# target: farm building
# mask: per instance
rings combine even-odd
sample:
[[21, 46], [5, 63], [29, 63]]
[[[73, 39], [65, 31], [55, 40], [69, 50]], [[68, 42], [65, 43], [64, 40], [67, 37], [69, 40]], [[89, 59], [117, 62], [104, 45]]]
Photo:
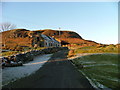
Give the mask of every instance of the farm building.
[[53, 38], [52, 37], [41, 34], [41, 35], [44, 40], [44, 47], [59, 47], [60, 45], [60, 43], [56, 40]]

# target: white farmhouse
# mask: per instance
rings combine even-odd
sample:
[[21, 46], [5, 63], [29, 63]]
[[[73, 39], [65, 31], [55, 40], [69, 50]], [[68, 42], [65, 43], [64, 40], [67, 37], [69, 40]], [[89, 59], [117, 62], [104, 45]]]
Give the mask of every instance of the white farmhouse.
[[44, 47], [59, 47], [60, 45], [60, 43], [56, 40], [53, 38], [52, 37], [41, 34], [41, 35], [44, 39]]

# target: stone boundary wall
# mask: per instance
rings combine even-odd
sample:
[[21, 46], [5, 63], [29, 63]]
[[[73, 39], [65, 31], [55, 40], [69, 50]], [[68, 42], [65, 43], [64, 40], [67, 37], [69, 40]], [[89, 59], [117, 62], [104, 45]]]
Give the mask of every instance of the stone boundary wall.
[[[48, 48], [40, 50], [32, 50], [28, 52], [23, 52], [19, 54], [14, 55], [5, 57], [2, 57], [2, 64], [7, 64], [8, 63], [9, 64], [21, 62], [24, 63], [31, 61], [32, 61], [35, 56], [45, 54], [49, 54], [54, 53], [61, 50], [68, 50], [68, 48], [66, 47], [51, 47], [53, 48]], [[7, 65], [10, 66], [12, 65]], [[14, 66], [14, 65], [13, 64], [13, 66]], [[16, 65], [15, 64], [15, 66], [16, 66]]]

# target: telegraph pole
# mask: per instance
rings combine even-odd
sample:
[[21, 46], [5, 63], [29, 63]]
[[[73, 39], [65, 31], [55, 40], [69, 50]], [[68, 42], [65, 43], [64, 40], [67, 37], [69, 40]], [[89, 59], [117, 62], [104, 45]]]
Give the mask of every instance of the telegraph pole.
[[[60, 30], [61, 28], [59, 26], [59, 41], [60, 39]], [[61, 47], [61, 40], [59, 46]]]

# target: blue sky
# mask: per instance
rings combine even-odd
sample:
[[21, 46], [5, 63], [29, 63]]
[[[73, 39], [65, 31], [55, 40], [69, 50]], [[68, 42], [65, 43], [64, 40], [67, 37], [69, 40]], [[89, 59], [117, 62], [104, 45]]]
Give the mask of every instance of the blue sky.
[[3, 3], [2, 4], [2, 12], [3, 16], [2, 18], [2, 22], [10, 22], [17, 25], [17, 28], [24, 28], [30, 30], [49, 29], [57, 29], [61, 26], [61, 30], [69, 30], [74, 31], [80, 34], [83, 38], [87, 40], [91, 40], [95, 41], [99, 43], [108, 44], [114, 44], [118, 43], [118, 3], [116, 2], [5, 2]]

